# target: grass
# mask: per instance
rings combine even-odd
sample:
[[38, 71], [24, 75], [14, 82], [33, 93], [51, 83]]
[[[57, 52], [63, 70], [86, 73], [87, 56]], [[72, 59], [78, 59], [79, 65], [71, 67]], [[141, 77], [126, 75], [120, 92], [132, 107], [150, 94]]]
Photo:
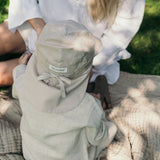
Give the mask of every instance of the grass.
[[0, 0], [0, 23], [1, 23], [6, 19], [8, 18], [8, 7], [9, 1], [7, 0]]
[[144, 18], [141, 26], [139, 31], [134, 38], [128, 47], [128, 51], [132, 53], [132, 57], [130, 59], [126, 60], [121, 60], [120, 62], [121, 66], [121, 70], [126, 71], [133, 73], [148, 74], [156, 75], [160, 75], [160, 1], [158, 0], [147, 0], [146, 3]]
[[[121, 60], [120, 62], [121, 66], [121, 70], [126, 71], [132, 73], [149, 74], [156, 75], [160, 75], [160, 1], [158, 0], [146, 0], [146, 5], [144, 17], [142, 24], [139, 31], [134, 38], [130, 44], [127, 49], [131, 54], [132, 52], [132, 56], [130, 59], [126, 60]], [[0, 23], [4, 21], [3, 20], [7, 18], [8, 4], [9, 4], [8, 0], [1, 0], [0, 3]]]

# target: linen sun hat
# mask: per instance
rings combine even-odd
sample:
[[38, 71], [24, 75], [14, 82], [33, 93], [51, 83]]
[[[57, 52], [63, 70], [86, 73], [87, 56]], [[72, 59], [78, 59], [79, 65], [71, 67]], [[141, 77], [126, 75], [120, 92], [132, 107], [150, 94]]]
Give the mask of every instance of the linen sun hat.
[[73, 79], [78, 77], [79, 76], [84, 72], [92, 65], [92, 61], [95, 54], [101, 51], [102, 45], [99, 39], [92, 35], [84, 26], [84, 25], [78, 23], [71, 20], [67, 20], [69, 21], [59, 21], [52, 24], [46, 24], [46, 25], [42, 31], [38, 40], [37, 41], [36, 45], [37, 51], [36, 49], [37, 63], [37, 70], [39, 74], [46, 73], [51, 73], [60, 76], [62, 76]]
[[23, 97], [28, 100], [32, 100], [32, 105], [40, 111], [51, 113], [52, 112], [65, 112], [71, 110], [81, 103], [86, 94], [86, 89], [87, 87], [94, 54], [100, 52], [102, 46], [100, 40], [91, 34], [83, 25], [73, 21], [68, 20], [66, 21], [59, 21], [52, 24], [47, 24], [42, 31], [37, 41], [36, 46], [36, 51], [31, 57], [28, 63], [26, 70], [24, 86], [25, 93]]

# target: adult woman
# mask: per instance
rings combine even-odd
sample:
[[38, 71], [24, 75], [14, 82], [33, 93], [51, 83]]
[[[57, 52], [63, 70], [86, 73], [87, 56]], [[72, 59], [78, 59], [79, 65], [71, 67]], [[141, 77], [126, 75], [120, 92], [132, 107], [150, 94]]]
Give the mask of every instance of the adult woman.
[[[93, 64], [94, 66], [93, 71], [93, 75], [91, 80], [94, 81], [97, 75], [104, 74], [107, 78], [109, 83], [112, 84], [118, 80], [119, 74], [119, 65], [116, 61], [122, 58], [128, 58], [130, 55], [125, 49], [137, 31], [141, 23], [143, 17], [145, 0], [98, 0], [100, 1], [94, 0], [39, 0], [39, 2], [36, 0], [10, 0], [9, 13], [9, 23], [8, 27], [14, 34], [8, 31], [7, 22], [2, 25], [4, 31], [0, 34], [1, 39], [0, 40], [1, 41], [0, 54], [12, 51], [24, 51], [28, 48], [32, 53], [35, 49], [35, 44], [37, 37], [40, 33], [46, 23], [58, 20], [67, 20], [69, 19], [77, 21], [85, 25], [91, 33], [92, 32], [96, 37], [100, 38], [103, 44], [103, 48], [101, 52], [94, 59]], [[0, 86], [5, 85], [12, 84], [12, 80], [11, 71], [16, 65], [17, 60], [12, 60], [12, 61], [0, 63]], [[1, 36], [5, 33], [9, 33], [5, 36]], [[6, 41], [8, 42], [6, 46]], [[8, 63], [10, 65], [5, 65]]]

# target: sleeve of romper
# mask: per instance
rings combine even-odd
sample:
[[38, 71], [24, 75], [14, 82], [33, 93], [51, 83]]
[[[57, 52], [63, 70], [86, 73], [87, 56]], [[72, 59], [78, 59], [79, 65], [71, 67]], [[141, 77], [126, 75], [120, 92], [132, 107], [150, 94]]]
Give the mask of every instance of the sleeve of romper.
[[12, 96], [17, 99], [18, 99], [19, 95], [21, 91], [22, 89], [23, 91], [24, 76], [25, 71], [26, 69], [26, 65], [22, 64], [17, 66], [16, 66], [13, 71], [13, 80], [14, 80], [12, 88]]
[[96, 107], [91, 114], [89, 121], [89, 125], [88, 126], [86, 129], [86, 134], [88, 141], [91, 146], [96, 147], [96, 151], [94, 150], [96, 158], [102, 150], [110, 144], [114, 137], [117, 131], [117, 128], [115, 124], [106, 120], [105, 115], [105, 114], [101, 108], [102, 108], [101, 106], [97, 109]]
[[101, 39], [103, 46], [101, 53], [94, 58], [93, 65], [101, 68], [98, 69], [104, 68], [102, 66], [108, 64], [106, 65], [110, 65], [113, 64], [115, 60], [116, 61], [120, 59], [125, 59], [130, 57], [130, 54], [125, 50], [132, 39], [137, 32], [139, 28], [143, 18], [145, 5], [145, 0], [124, 0], [123, 3], [119, 9], [117, 16], [114, 23], [111, 27], [110, 29], [106, 29], [103, 34]]
[[38, 0], [10, 0], [9, 8], [8, 19], [8, 26], [11, 31], [14, 32], [16, 31], [16, 27], [20, 26], [21, 25], [26, 21], [30, 19], [37, 18], [42, 18], [39, 7], [37, 1]]

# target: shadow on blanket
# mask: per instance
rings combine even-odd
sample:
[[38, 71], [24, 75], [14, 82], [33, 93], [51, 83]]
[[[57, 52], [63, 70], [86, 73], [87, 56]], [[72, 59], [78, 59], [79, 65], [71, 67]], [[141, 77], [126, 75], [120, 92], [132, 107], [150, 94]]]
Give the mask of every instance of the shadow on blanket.
[[[114, 139], [108, 148], [104, 149], [101, 154], [102, 159], [111, 160], [160, 160], [160, 95], [160, 76], [138, 75], [121, 72], [120, 78], [116, 84], [109, 87], [112, 101], [113, 109], [106, 111], [106, 118], [114, 122], [118, 126], [118, 131]], [[4, 120], [0, 120], [0, 134], [0, 159], [5, 160], [20, 160], [24, 158], [18, 156], [22, 155], [21, 154], [21, 138], [19, 130], [19, 123], [21, 114], [21, 110], [17, 107], [18, 103], [16, 100], [0, 99], [0, 108], [1, 116]], [[11, 108], [9, 112], [7, 108]], [[107, 157], [103, 156], [107, 153]], [[8, 156], [7, 158], [4, 156]]]
[[142, 75], [138, 75], [121, 72], [121, 74], [118, 82], [114, 85], [109, 87], [114, 108], [106, 113], [107, 118], [115, 122], [118, 127], [118, 131], [114, 140], [108, 148], [103, 152], [107, 152], [107, 160], [160, 160], [160, 77], [158, 76]]

